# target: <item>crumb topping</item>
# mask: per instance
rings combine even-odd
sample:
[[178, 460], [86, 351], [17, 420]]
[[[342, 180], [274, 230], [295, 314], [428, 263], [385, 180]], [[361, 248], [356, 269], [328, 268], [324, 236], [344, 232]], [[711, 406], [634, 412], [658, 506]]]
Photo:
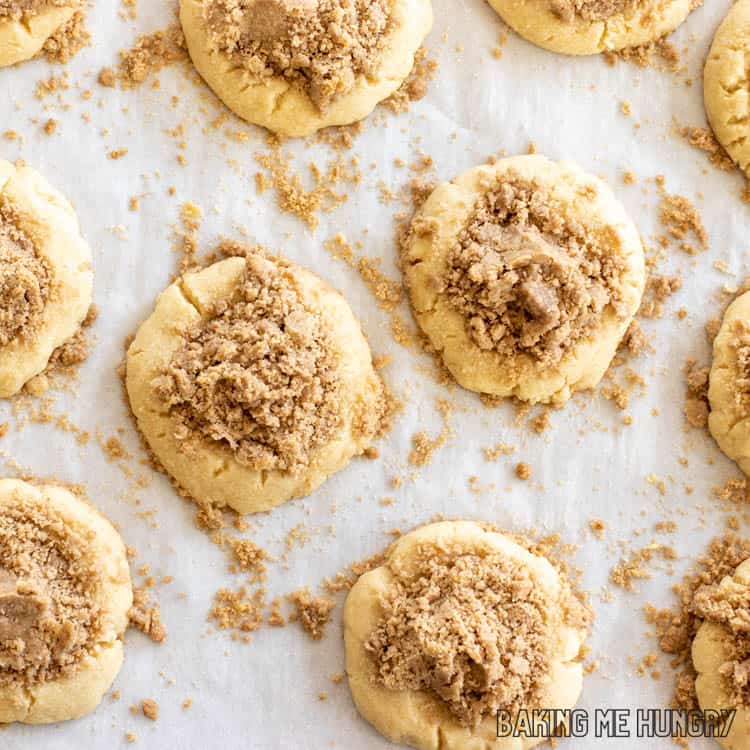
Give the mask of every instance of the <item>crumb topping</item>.
[[390, 690], [428, 690], [437, 695], [461, 725], [472, 727], [499, 709], [517, 710], [538, 704], [549, 676], [551, 657], [552, 630], [559, 626], [560, 616], [552, 609], [557, 606], [540, 590], [527, 567], [499, 554], [480, 555], [463, 551], [454, 556], [442, 554], [429, 545], [419, 551], [418, 571], [412, 576], [397, 575], [389, 592], [381, 599], [382, 617], [364, 646], [376, 666], [376, 679]]
[[301, 87], [320, 111], [325, 111], [335, 98], [351, 90], [359, 76], [371, 77], [376, 74], [386, 38], [392, 27], [392, 0], [210, 0], [204, 4], [204, 13], [214, 45], [255, 76], [261, 78], [280, 77]]
[[15, 209], [5, 200], [0, 198], [0, 346], [5, 346], [17, 338], [27, 339], [35, 334], [51, 290], [52, 270], [47, 260], [40, 256], [31, 238], [19, 228]]
[[552, 12], [565, 22], [570, 23], [578, 19], [586, 21], [601, 21], [623, 13], [635, 5], [637, 0], [549, 0]]
[[247, 257], [244, 276], [232, 298], [218, 302], [207, 319], [186, 332], [184, 344], [176, 350], [165, 372], [153, 382], [156, 394], [167, 405], [176, 425], [174, 434], [184, 450], [193, 451], [201, 441], [209, 440], [228, 446], [239, 463], [258, 471], [275, 470], [297, 473], [309, 464], [312, 451], [330, 440], [340, 426], [340, 380], [337, 369], [337, 360], [321, 317], [303, 304], [294, 276], [285, 262], [252, 254]]
[[736, 363], [737, 375], [735, 379], [735, 402], [738, 409], [743, 413], [747, 413], [750, 408], [750, 326], [743, 320], [735, 320], [732, 327], [732, 336], [730, 345], [736, 357]]
[[448, 258], [447, 293], [454, 307], [466, 317], [470, 336], [481, 350], [498, 352], [506, 358], [524, 354], [545, 365], [557, 365], [567, 352], [599, 326], [602, 314], [611, 305], [619, 315], [621, 297], [617, 285], [625, 270], [622, 260], [602, 247], [604, 241], [613, 241], [614, 237], [602, 237], [581, 223], [566, 217], [562, 206], [541, 184], [510, 175], [503, 178], [481, 198]]
[[82, 556], [82, 548], [87, 542], [82, 535], [65, 524], [59, 517], [35, 504], [19, 500], [13, 505], [0, 507], [0, 686], [30, 686], [66, 676], [75, 671], [81, 659], [95, 643], [100, 624], [100, 612], [93, 602], [93, 594], [98, 584], [98, 572]]
[[80, 4], [77, 0], [0, 0], [0, 18], [7, 17], [17, 20], [35, 15], [50, 7], [67, 7], [76, 6]]

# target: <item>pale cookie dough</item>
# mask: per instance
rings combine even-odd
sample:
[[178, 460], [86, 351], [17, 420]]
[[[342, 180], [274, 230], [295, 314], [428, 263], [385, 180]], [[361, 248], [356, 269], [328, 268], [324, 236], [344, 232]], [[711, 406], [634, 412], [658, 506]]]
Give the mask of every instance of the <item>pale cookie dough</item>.
[[34, 485], [14, 479], [1, 479], [0, 484], [0, 723], [19, 722], [37, 724], [75, 719], [94, 711], [114, 680], [123, 662], [123, 637], [132, 601], [132, 588], [124, 544], [112, 525], [92, 507], [63, 487]]
[[510, 27], [527, 40], [541, 47], [555, 52], [572, 55], [587, 55], [643, 45], [657, 40], [677, 28], [694, 8], [702, 4], [702, 0], [487, 0]]
[[402, 245], [403, 269], [415, 316], [430, 342], [458, 383], [469, 390], [504, 397], [513, 396], [530, 403], [562, 403], [576, 391], [596, 386], [607, 369], [641, 301], [644, 285], [644, 255], [638, 232], [608, 186], [569, 162], [554, 163], [539, 155], [512, 157], [472, 169], [435, 189], [415, 217]]
[[154, 313], [140, 328], [127, 356], [127, 389], [133, 411], [146, 441], [167, 472], [199, 503], [230, 507], [243, 514], [267, 510], [291, 498], [307, 495], [369, 446], [380, 428], [385, 406], [383, 385], [373, 368], [369, 347], [358, 323], [345, 300], [318, 277], [300, 267], [280, 259], [251, 254], [246, 259], [238, 257], [224, 259], [200, 271], [185, 274], [159, 297]]
[[731, 8], [716, 32], [704, 69], [704, 101], [707, 117], [717, 139], [731, 157], [746, 174], [750, 177], [750, 130], [747, 123], [750, 112], [750, 84], [746, 62], [747, 56], [750, 52], [750, 0], [739, 0]]
[[745, 473], [750, 475], [750, 292], [746, 292], [732, 302], [725, 312], [719, 332], [714, 340], [712, 365], [710, 373], [708, 394], [710, 409], [708, 420], [709, 431], [725, 454], [736, 462]]
[[497, 738], [497, 710], [508, 711], [514, 719], [520, 709], [557, 708], [573, 708], [582, 690], [583, 669], [578, 657], [592, 617], [572, 591], [568, 580], [545, 558], [533, 553], [506, 534], [488, 530], [474, 522], [452, 521], [429, 524], [405, 535], [390, 547], [381, 566], [361, 576], [348, 595], [343, 613], [347, 677], [357, 709], [386, 739], [424, 750], [520, 750], [544, 742], [544, 738]]
[[716, 736], [716, 740], [727, 750], [746, 750], [750, 745], [750, 683], [748, 672], [750, 653], [750, 639], [748, 635], [748, 612], [750, 608], [750, 560], [746, 560], [738, 566], [733, 575], [724, 577], [718, 585], [707, 585], [697, 591], [695, 599], [696, 613], [703, 620], [692, 643], [692, 661], [697, 674], [695, 689], [701, 710], [726, 711], [736, 709], [734, 719], [725, 737]]
[[[352, 123], [368, 116], [378, 103], [392, 94], [408, 76], [412, 68], [415, 54], [432, 26], [431, 0], [355, 0], [345, 3], [340, 0], [180, 0], [180, 16], [191, 58], [199, 73], [222, 101], [240, 117], [282, 135], [296, 137], [306, 136], [322, 128]], [[346, 18], [360, 18], [359, 22], [337, 29], [335, 36], [329, 37], [319, 23], [324, 22], [334, 29], [339, 6], [348, 8]], [[232, 27], [222, 21], [229, 9], [239, 16]]]
[[30, 59], [39, 53], [46, 41], [65, 25], [82, 7], [81, 0], [0, 0], [0, 67], [9, 66]]
[[18, 167], [0, 159], [0, 397], [9, 397], [16, 393], [31, 379], [45, 369], [54, 350], [69, 339], [79, 330], [91, 306], [93, 278], [90, 248], [82, 237], [74, 210], [66, 199], [32, 168]]

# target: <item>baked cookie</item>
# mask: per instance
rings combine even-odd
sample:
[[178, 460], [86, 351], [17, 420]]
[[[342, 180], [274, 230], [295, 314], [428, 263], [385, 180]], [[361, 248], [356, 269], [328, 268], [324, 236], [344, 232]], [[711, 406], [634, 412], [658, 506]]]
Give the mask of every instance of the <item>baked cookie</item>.
[[696, 671], [695, 690], [701, 710], [730, 711], [736, 708], [736, 713], [726, 736], [716, 736], [717, 741], [728, 750], [746, 750], [750, 734], [750, 685], [747, 678], [747, 667], [750, 656], [750, 641], [747, 628], [748, 607], [750, 603], [750, 560], [745, 560], [736, 569], [734, 573], [723, 578], [718, 585], [706, 585], [696, 593], [694, 600], [697, 616], [703, 618], [692, 644], [692, 661]]
[[30, 59], [39, 53], [47, 40], [68, 23], [85, 6], [80, 0], [0, 0], [0, 67], [12, 65]]
[[642, 45], [655, 41], [677, 28], [694, 9], [702, 4], [702, 0], [487, 0], [510, 27], [523, 37], [538, 46], [555, 52], [572, 55], [588, 55]]
[[710, 372], [708, 394], [710, 409], [708, 420], [709, 431], [725, 454], [736, 462], [745, 473], [750, 475], [750, 292], [745, 292], [732, 302], [725, 312], [719, 332], [714, 340], [712, 364]]
[[93, 278], [90, 249], [81, 235], [76, 215], [68, 201], [36, 172], [28, 167], [16, 167], [8, 162], [0, 161], [0, 397], [8, 397], [16, 393], [32, 378], [44, 370], [53, 352], [79, 330], [91, 306]]
[[384, 410], [384, 388], [373, 368], [369, 346], [349, 306], [340, 295], [309, 271], [280, 259], [251, 254], [222, 260], [200, 271], [186, 274], [160, 295], [154, 312], [140, 329], [127, 354], [127, 389], [133, 411], [147, 443], [169, 474], [199, 503], [230, 507], [243, 514], [267, 510], [291, 498], [305, 496], [368, 447], [380, 428]]
[[717, 139], [731, 157], [746, 174], [750, 177], [750, 130], [747, 125], [750, 108], [747, 92], [746, 56], [750, 50], [750, 0], [738, 0], [731, 8], [716, 32], [704, 67], [704, 101], [707, 117]]
[[460, 750], [491, 747], [506, 750], [534, 747], [546, 738], [497, 737], [498, 710], [515, 719], [519, 710], [545, 708], [572, 709], [581, 693], [583, 670], [577, 657], [588, 632], [591, 615], [572, 592], [569, 582], [548, 560], [526, 549], [520, 541], [472, 522], [454, 521], [429, 524], [409, 533], [391, 545], [381, 566], [361, 576], [348, 595], [343, 613], [347, 677], [357, 709], [386, 739], [425, 750]]
[[644, 285], [644, 255], [638, 232], [608, 187], [569, 162], [553, 163], [542, 155], [505, 158], [491, 165], [477, 167], [436, 188], [415, 217], [402, 246], [403, 268], [415, 318], [458, 383], [469, 390], [505, 397], [513, 396], [530, 403], [565, 402], [575, 391], [595, 387], [607, 369], [641, 301]]
[[431, 0], [235, 0], [180, 0], [180, 16], [191, 58], [199, 73], [222, 101], [240, 117], [284, 136], [302, 137], [329, 126], [349, 124], [367, 117], [378, 103], [392, 94], [410, 74], [415, 54], [432, 26]]
[[0, 723], [20, 722], [36, 724], [76, 719], [95, 710], [123, 664], [123, 637], [133, 596], [125, 548], [116, 530], [95, 509], [64, 488], [53, 486], [37, 486], [15, 479], [1, 479], [0, 484]]

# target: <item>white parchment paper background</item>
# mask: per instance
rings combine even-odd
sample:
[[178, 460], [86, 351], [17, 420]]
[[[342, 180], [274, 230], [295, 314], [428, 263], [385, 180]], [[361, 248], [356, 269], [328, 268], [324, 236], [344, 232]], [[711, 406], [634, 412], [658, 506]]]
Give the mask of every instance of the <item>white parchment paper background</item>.
[[[170, 238], [182, 201], [192, 200], [204, 209], [203, 246], [244, 229], [248, 236], [309, 267], [342, 290], [362, 322], [375, 353], [394, 355], [385, 377], [408, 404], [395, 430], [380, 445], [380, 461], [355, 461], [314, 495], [253, 520], [252, 538], [280, 556], [288, 530], [303, 523], [312, 540], [289, 554], [288, 565], [271, 565], [268, 590], [279, 595], [319, 580], [384, 547], [393, 528], [407, 529], [440, 513], [562, 533], [581, 548], [578, 558], [598, 616], [590, 645], [602, 668], [587, 678], [580, 705], [585, 708], [664, 706], [672, 687], [665, 661], [661, 682], [635, 676], [634, 663], [654, 647], [639, 609], [646, 602], [668, 605], [670, 586], [712, 535], [724, 529], [725, 517], [710, 499], [710, 488], [736, 471], [705, 436], [684, 431], [682, 366], [687, 356], [707, 356], [703, 324], [717, 310], [716, 291], [731, 279], [712, 268], [713, 260], [724, 260], [739, 279], [747, 272], [748, 207], [739, 202], [740, 177], [712, 169], [703, 155], [672, 135], [672, 122], [704, 124], [700, 71], [715, 28], [730, 4], [713, 0], [692, 15], [674, 37], [694, 80], [692, 87], [662, 71], [549, 54], [510, 34], [500, 61], [490, 55], [504, 26], [483, 0], [434, 0], [436, 23], [426, 45], [440, 63], [438, 77], [411, 113], [370, 124], [352, 149], [364, 169], [363, 183], [313, 231], [277, 209], [272, 192], [256, 195], [254, 153], [265, 148], [262, 133], [232, 118], [218, 131], [208, 125], [221, 110], [214, 97], [176, 68], [160, 73], [161, 87], [118, 92], [98, 87], [95, 74], [138, 34], [167, 25], [173, 2], [141, 0], [137, 22], [121, 20], [117, 0], [98, 0], [89, 17], [94, 42], [68, 66], [71, 89], [40, 102], [33, 97], [35, 82], [61, 70], [39, 61], [0, 72], [1, 130], [16, 130], [21, 141], [0, 140], [2, 158], [23, 158], [53, 181], [74, 203], [94, 253], [97, 344], [81, 372], [77, 395], [62, 394], [56, 408], [84, 429], [107, 436], [123, 428], [122, 440], [135, 459], [143, 457], [127, 413], [116, 371], [127, 337], [146, 316], [177, 265]], [[499, 152], [524, 153], [532, 140], [549, 158], [574, 160], [611, 183], [648, 242], [657, 233], [655, 190], [643, 179], [664, 173], [668, 191], [687, 195], [698, 204], [710, 236], [711, 250], [692, 259], [674, 251], [662, 268], [680, 271], [685, 284], [661, 320], [647, 325], [655, 350], [636, 365], [648, 382], [647, 394], [632, 401], [633, 426], [622, 428], [622, 414], [602, 398], [583, 399], [552, 415], [552, 427], [540, 438], [516, 427], [511, 408], [485, 410], [471, 394], [445, 390], [429, 377], [430, 361], [393, 343], [388, 320], [355, 272], [323, 250], [324, 240], [341, 231], [396, 277], [393, 216], [404, 207], [379, 201], [379, 181], [397, 191], [411, 176], [393, 160], [413, 161], [420, 150], [434, 158], [436, 176], [445, 180]], [[75, 724], [34, 728], [16, 726], [0, 731], [0, 746], [9, 750], [119, 747], [133, 731], [141, 748], [382, 748], [388, 745], [356, 714], [345, 684], [333, 685], [328, 677], [344, 669], [339, 608], [325, 641], [313, 643], [296, 627], [261, 630], [247, 646], [211, 632], [205, 618], [216, 589], [241, 583], [227, 572], [227, 558], [192, 523], [193, 511], [160, 476], [138, 491], [117, 465], [108, 462], [94, 440], [84, 447], [58, 428], [31, 424], [4, 437], [0, 448], [33, 473], [86, 484], [94, 502], [116, 523], [154, 575], [174, 575], [174, 583], [157, 588], [169, 637], [159, 648], [137, 633], [128, 633], [125, 665], [114, 686], [123, 696]], [[657, 573], [630, 594], [617, 590], [611, 602], [600, 595], [624, 538], [637, 547], [652, 540], [653, 523], [666, 517], [677, 521], [675, 574]], [[456, 435], [424, 469], [394, 492], [389, 477], [409, 475], [406, 459], [412, 434], [421, 428], [439, 432], [435, 397], [446, 396], [458, 407], [452, 421]], [[588, 740], [566, 741], [565, 747], [672, 747], [670, 740]], [[162, 709], [157, 723], [129, 714], [129, 706], [148, 696], [157, 699]], [[502, 441], [518, 445], [517, 455], [487, 464], [480, 449]], [[293, 144], [298, 166], [331, 158], [330, 149]], [[184, 122], [188, 166], [178, 166], [176, 140], [164, 132]], [[591, 516], [607, 521], [607, 541], [593, 540], [586, 528]], [[534, 481], [522, 484], [511, 475], [515, 460], [528, 461]], [[472, 474], [497, 488], [476, 495], [468, 484]], [[41, 125], [50, 116], [60, 121], [57, 135], [44, 136]], [[242, 144], [221, 134], [239, 127], [251, 136]], [[664, 497], [645, 478], [652, 473], [667, 482]], [[640, 177], [638, 185], [622, 184], [626, 168]], [[105, 157], [110, 149], [130, 149], [118, 162]], [[132, 195], [143, 195], [138, 213], [127, 210]], [[675, 310], [686, 306], [688, 320], [677, 324]], [[630, 101], [632, 117], [621, 113], [620, 102]], [[189, 696], [195, 702], [188, 712], [180, 706]], [[6, 403], [0, 417], [13, 421]], [[393, 495], [393, 506], [378, 504]]]

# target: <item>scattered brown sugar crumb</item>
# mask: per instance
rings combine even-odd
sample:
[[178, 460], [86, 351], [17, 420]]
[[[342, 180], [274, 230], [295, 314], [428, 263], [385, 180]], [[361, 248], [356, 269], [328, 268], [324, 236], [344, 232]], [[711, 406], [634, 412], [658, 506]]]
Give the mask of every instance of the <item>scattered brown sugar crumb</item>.
[[43, 127], [44, 133], [49, 136], [54, 135], [57, 131], [58, 124], [59, 124], [57, 120], [50, 118], [45, 123]]
[[731, 478], [723, 485], [716, 486], [712, 488], [712, 496], [718, 500], [725, 503], [746, 503], [750, 498], [747, 479], [744, 477]]
[[266, 563], [267, 555], [266, 551], [251, 540], [247, 539], [234, 539], [229, 542], [233, 559], [239, 569], [245, 572], [251, 572], [255, 575], [255, 580], [261, 581], [265, 579], [266, 575]]
[[531, 419], [529, 423], [532, 430], [535, 434], [540, 434], [546, 431], [550, 424], [550, 412], [545, 410]]
[[343, 3], [332, 0], [301, 0], [292, 4], [281, 0], [269, 0], [251, 9], [233, 0], [208, 0], [205, 10], [210, 37], [214, 47], [230, 57], [234, 64], [247, 70], [253, 77], [262, 79], [281, 78], [304, 90], [319, 110], [325, 112], [336, 98], [351, 91], [361, 77], [373, 78], [380, 67], [381, 54], [393, 24], [391, 5], [387, 0], [353, 0]]
[[609, 580], [614, 584], [623, 588], [628, 591], [634, 591], [634, 580], [650, 578], [650, 572], [647, 565], [658, 558], [664, 561], [674, 561], [677, 557], [675, 550], [670, 546], [655, 542], [654, 542], [632, 551], [627, 557], [623, 557], [620, 561], [610, 572]]
[[100, 609], [94, 605], [101, 581], [96, 565], [82, 556], [81, 551], [89, 544], [86, 533], [65, 522], [55, 511], [48, 510], [34, 502], [17, 497], [13, 503], [5, 503], [0, 511], [0, 604], [5, 611], [18, 615], [0, 619], [0, 689], [24, 689], [72, 674], [97, 643], [103, 627]]
[[119, 148], [109, 152], [108, 157], [112, 160], [118, 160], [124, 157], [128, 152], [128, 148]]
[[474, 727], [501, 708], [512, 712], [541, 701], [551, 663], [548, 645], [549, 635], [564, 623], [585, 628], [589, 625], [590, 615], [572, 593], [566, 580], [562, 580], [560, 599], [553, 601], [535, 586], [528, 569], [505, 556], [489, 553], [480, 556], [466, 551], [453, 555], [450, 550], [425, 545], [418, 553], [416, 573], [407, 576], [395, 569], [391, 585], [380, 601], [382, 616], [365, 643], [365, 650], [374, 664], [376, 681], [390, 690], [432, 691], [462, 726]]
[[294, 605], [296, 612], [290, 619], [298, 620], [312, 639], [319, 640], [323, 638], [326, 627], [330, 620], [331, 615], [336, 603], [331, 599], [323, 597], [315, 597], [311, 595], [309, 589], [305, 588], [296, 591], [288, 595], [289, 601]]
[[128, 744], [132, 744], [136, 742], [137, 740], [137, 736], [135, 733], [131, 732], [127, 732], [125, 735], [125, 739]]
[[273, 627], [284, 627], [286, 624], [286, 620], [281, 611], [281, 598], [277, 597], [270, 603], [270, 611], [267, 618], [267, 623]]
[[710, 128], [694, 127], [685, 127], [678, 128], [678, 133], [687, 140], [689, 144], [703, 151], [707, 154], [712, 165], [721, 170], [726, 171], [731, 171], [735, 169], [735, 165], [733, 161], [716, 139]]
[[414, 64], [409, 75], [395, 92], [388, 97], [382, 104], [397, 114], [408, 111], [410, 102], [418, 101], [426, 96], [428, 88], [438, 69], [438, 64], [435, 60], [428, 58], [427, 51], [424, 47], [420, 47], [415, 54]]
[[151, 699], [146, 699], [142, 701], [141, 708], [142, 712], [144, 716], [152, 721], [156, 721], [158, 719], [159, 711], [159, 705], [155, 700]]
[[443, 425], [439, 434], [434, 438], [430, 438], [429, 434], [423, 431], [415, 433], [412, 437], [412, 448], [408, 457], [409, 464], [418, 467], [426, 466], [431, 460], [434, 452], [445, 444], [453, 434], [450, 423], [450, 419], [453, 407], [446, 399], [439, 399], [437, 406], [443, 420]]
[[606, 525], [604, 521], [597, 519], [593, 518], [589, 520], [589, 527], [594, 535], [599, 539], [603, 539], [606, 529]]
[[188, 698], [183, 701], [182, 706], [183, 710], [187, 711], [188, 710], [192, 707], [193, 703], [193, 699], [192, 698]]
[[701, 365], [694, 359], [688, 359], [684, 369], [687, 388], [684, 410], [685, 416], [688, 426], [694, 428], [704, 428], [708, 425], [709, 405], [708, 400], [709, 368]]
[[263, 611], [265, 604], [265, 592], [260, 588], [250, 594], [245, 586], [234, 591], [225, 588], [218, 590], [214, 596], [214, 602], [209, 612], [208, 620], [213, 622], [222, 630], [231, 630], [248, 633], [258, 630], [263, 622]]
[[[689, 709], [698, 708], [695, 692], [695, 673], [691, 656], [692, 641], [704, 619], [722, 620], [726, 608], [717, 591], [717, 586], [724, 577], [733, 574], [738, 565], [750, 556], [750, 541], [742, 539], [732, 532], [712, 540], [706, 552], [698, 560], [691, 570], [674, 589], [679, 601], [672, 609], [661, 609], [649, 604], [644, 609], [647, 621], [653, 625], [661, 650], [672, 658], [671, 663], [676, 670], [673, 704], [678, 708]], [[743, 609], [747, 610], [747, 592], [742, 591]], [[745, 654], [743, 659], [747, 659], [750, 654]]]
[[110, 68], [105, 68], [100, 71], [98, 81], [102, 86], [113, 87], [118, 81], [123, 88], [132, 88], [141, 84], [152, 74], [167, 66], [187, 59], [187, 51], [181, 26], [175, 23], [168, 28], [140, 36], [131, 49], [119, 51], [120, 60], [116, 72]]
[[130, 625], [141, 631], [156, 643], [163, 643], [167, 637], [167, 632], [162, 620], [159, 605], [151, 600], [151, 596], [147, 587], [133, 587], [133, 604], [128, 613]]
[[98, 307], [93, 303], [89, 308], [85, 317], [76, 333], [53, 352], [44, 371], [43, 376], [53, 380], [58, 376], [69, 377], [74, 377], [79, 367], [87, 360], [90, 353], [91, 345], [89, 338], [89, 330], [98, 317]]
[[85, 46], [89, 44], [91, 37], [85, 26], [85, 11], [77, 11], [70, 20], [47, 39], [42, 48], [42, 53], [49, 63], [65, 64]]
[[641, 305], [638, 311], [638, 315], [643, 318], [656, 319], [661, 318], [663, 314], [665, 302], [674, 294], [682, 288], [682, 280], [679, 276], [673, 275], [649, 275], [646, 284]]
[[492, 462], [497, 461], [502, 456], [509, 455], [515, 452], [516, 446], [501, 442], [491, 447], [486, 447], [482, 449], [486, 460]]
[[[184, 452], [191, 453], [204, 439], [226, 443], [240, 464], [258, 470], [302, 471], [308, 465], [312, 450], [328, 441], [339, 427], [340, 380], [333, 350], [320, 316], [308, 310], [303, 303], [296, 282], [285, 261], [268, 259], [257, 254], [247, 256], [244, 277], [231, 299], [218, 302], [211, 316], [186, 332], [184, 345], [176, 350], [163, 374], [153, 383], [156, 395], [168, 408], [175, 421], [175, 436]], [[215, 351], [225, 351], [227, 356], [217, 359]]]
[[529, 464], [525, 462], [518, 462], [515, 467], [515, 474], [518, 479], [524, 480], [528, 480], [531, 476], [531, 468]]
[[495, 351], [507, 358], [526, 355], [545, 365], [556, 365], [576, 343], [598, 325], [603, 310], [610, 306], [617, 309], [621, 299], [619, 284], [626, 267], [622, 259], [601, 246], [601, 237], [570, 217], [560, 204], [540, 183], [509, 174], [504, 176], [481, 198], [449, 254], [445, 287], [452, 305], [465, 317], [467, 330], [474, 343], [484, 351]]
[[[659, 210], [659, 219], [669, 235], [674, 239], [681, 241], [686, 239], [691, 232], [699, 242], [701, 249], [706, 249], [708, 245], [708, 236], [699, 213], [690, 200], [685, 196], [665, 194], [662, 198]], [[697, 252], [695, 246], [683, 241], [679, 247], [690, 255]]]
[[613, 65], [619, 60], [632, 63], [642, 68], [653, 67], [673, 73], [681, 72], [680, 57], [677, 49], [665, 36], [657, 40], [642, 45], [626, 48], [616, 51], [607, 51], [602, 54], [608, 64]]

